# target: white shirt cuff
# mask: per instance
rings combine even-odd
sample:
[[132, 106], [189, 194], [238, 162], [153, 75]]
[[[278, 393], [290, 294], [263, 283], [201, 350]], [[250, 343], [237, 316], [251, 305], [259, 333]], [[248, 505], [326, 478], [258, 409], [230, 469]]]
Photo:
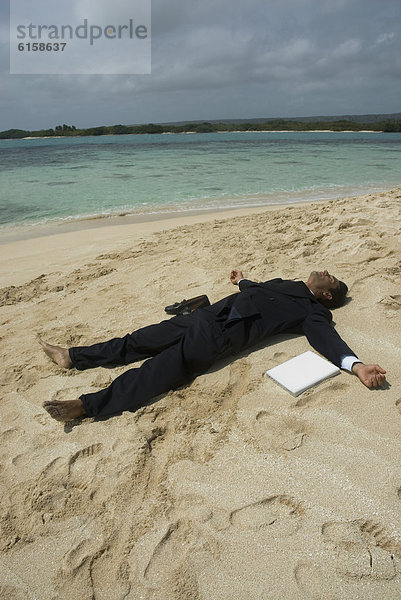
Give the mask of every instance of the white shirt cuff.
[[359, 362], [358, 363], [362, 362], [356, 356], [350, 355], [351, 356], [346, 356], [342, 358], [341, 363], [341, 368], [346, 370], [350, 372], [352, 372], [352, 367], [355, 362]]

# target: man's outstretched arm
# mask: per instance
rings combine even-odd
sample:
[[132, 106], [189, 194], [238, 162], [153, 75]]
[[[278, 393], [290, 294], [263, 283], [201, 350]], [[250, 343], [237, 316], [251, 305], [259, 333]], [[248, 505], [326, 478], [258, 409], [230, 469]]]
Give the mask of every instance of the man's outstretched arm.
[[372, 364], [366, 365], [356, 357], [354, 353], [341, 338], [333, 326], [326, 320], [322, 314], [312, 314], [303, 322], [303, 330], [310, 344], [319, 352], [329, 360], [338, 366], [350, 372], [354, 373], [365, 386], [369, 388], [375, 388], [379, 387], [384, 383], [386, 370], [376, 364]]
[[[376, 364], [372, 364], [366, 365], [358, 360], [349, 368], [341, 366], [343, 368], [355, 374], [364, 385], [369, 388], [377, 388], [383, 385], [386, 379], [385, 376], [386, 371], [383, 368]], [[244, 278], [242, 271], [235, 269], [231, 271], [230, 280], [235, 286]], [[334, 328], [330, 327], [330, 335], [340, 338]], [[317, 348], [319, 352], [325, 355], [325, 352], [321, 348]], [[325, 330], [327, 336], [327, 323], [325, 323]], [[327, 357], [334, 362], [332, 357]], [[309, 335], [305, 332], [308, 338], [309, 340]], [[315, 344], [311, 344], [315, 347]]]

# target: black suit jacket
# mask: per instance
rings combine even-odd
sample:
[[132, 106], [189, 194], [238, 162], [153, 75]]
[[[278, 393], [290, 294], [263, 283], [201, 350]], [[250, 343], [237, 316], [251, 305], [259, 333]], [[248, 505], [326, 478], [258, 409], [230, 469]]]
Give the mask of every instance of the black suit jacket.
[[244, 338], [241, 349], [261, 342], [267, 337], [277, 333], [288, 332], [306, 335], [309, 342], [316, 350], [337, 366], [341, 366], [341, 361], [344, 356], [355, 354], [341, 338], [332, 325], [332, 313], [316, 300], [314, 296], [303, 282], [278, 279], [274, 279], [263, 283], [256, 283], [245, 279], [239, 282], [240, 293], [233, 294], [212, 305], [205, 310], [214, 313], [217, 318], [224, 318], [226, 328], [234, 327], [238, 323], [246, 323], [243, 333]]

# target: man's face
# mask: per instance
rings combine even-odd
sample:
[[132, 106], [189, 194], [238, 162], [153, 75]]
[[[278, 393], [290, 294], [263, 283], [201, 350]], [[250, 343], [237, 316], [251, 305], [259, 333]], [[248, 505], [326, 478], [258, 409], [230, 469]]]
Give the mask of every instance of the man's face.
[[312, 271], [308, 279], [307, 284], [316, 296], [327, 295], [331, 295], [330, 290], [331, 290], [340, 286], [340, 282], [336, 277], [332, 275], [326, 270], [322, 271]]

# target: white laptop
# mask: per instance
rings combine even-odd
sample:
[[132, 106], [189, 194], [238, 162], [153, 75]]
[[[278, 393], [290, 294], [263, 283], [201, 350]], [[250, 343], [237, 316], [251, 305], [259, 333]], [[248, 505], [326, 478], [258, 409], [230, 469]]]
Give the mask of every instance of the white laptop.
[[288, 360], [281, 364], [266, 371], [266, 374], [282, 387], [290, 392], [293, 396], [297, 396], [313, 386], [331, 377], [340, 373], [340, 369], [330, 362], [311, 351], [307, 351], [297, 356]]

